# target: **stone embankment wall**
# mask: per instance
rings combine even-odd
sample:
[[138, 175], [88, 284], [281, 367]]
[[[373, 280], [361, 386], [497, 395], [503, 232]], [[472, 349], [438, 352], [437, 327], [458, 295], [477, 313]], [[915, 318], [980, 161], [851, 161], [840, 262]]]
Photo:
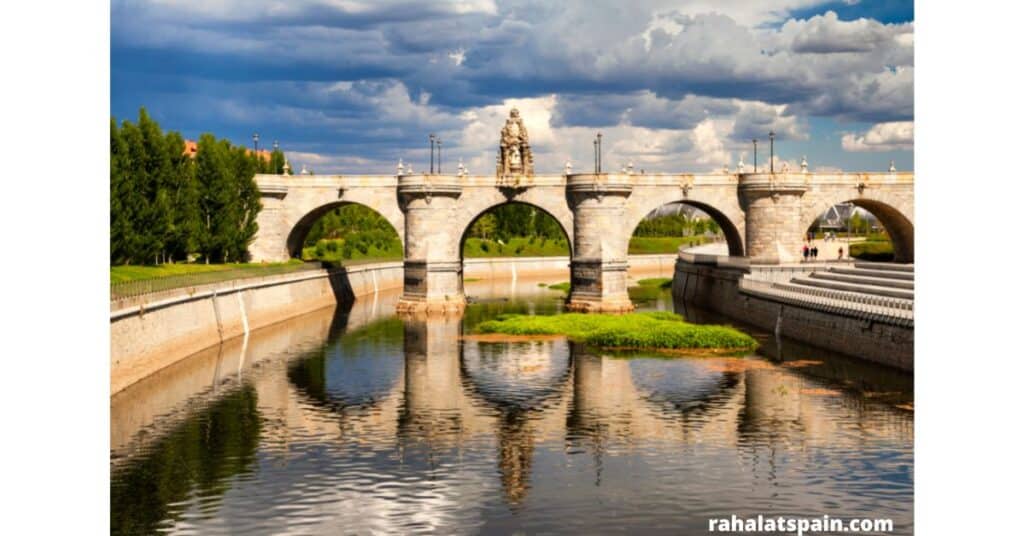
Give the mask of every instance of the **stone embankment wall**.
[[[521, 257], [519, 258], [482, 258], [464, 259], [463, 264], [463, 279], [511, 279], [517, 277], [548, 276], [554, 277], [561, 276], [568, 282], [570, 274], [570, 257]], [[677, 258], [676, 254], [654, 254], [650, 255], [634, 255], [629, 257], [629, 273], [642, 274], [660, 271], [671, 272]]]
[[[332, 271], [321, 270], [240, 280], [173, 290], [111, 302], [111, 394], [116, 393], [145, 377], [199, 351], [256, 329], [347, 300], [389, 289], [400, 289], [404, 283], [403, 262], [398, 261], [360, 265]], [[464, 265], [464, 278], [497, 280], [550, 275], [552, 279], [569, 280], [569, 257], [523, 258], [466, 259]], [[631, 271], [638, 274], [672, 270], [676, 255], [637, 255], [630, 259]]]
[[[861, 317], [836, 311], [829, 311], [742, 293], [738, 282], [746, 273], [745, 269], [695, 264], [680, 259], [676, 265], [672, 288], [674, 296], [694, 305], [720, 313], [771, 332], [778, 332], [783, 336], [840, 353], [904, 370], [913, 370], [913, 326], [899, 323]], [[793, 276], [780, 267], [777, 274], [781, 279]]]
[[197, 287], [179, 289], [111, 303], [111, 394], [115, 393], [146, 376], [198, 351], [253, 330], [357, 296], [371, 294], [376, 290], [402, 287], [402, 263], [382, 263], [332, 271], [322, 270], [239, 280]]

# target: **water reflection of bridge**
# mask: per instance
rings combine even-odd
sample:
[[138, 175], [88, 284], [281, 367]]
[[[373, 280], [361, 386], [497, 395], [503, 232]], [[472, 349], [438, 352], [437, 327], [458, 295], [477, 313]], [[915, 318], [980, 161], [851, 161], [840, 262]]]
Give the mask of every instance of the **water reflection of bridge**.
[[[825, 407], [839, 405], [848, 411], [870, 413], [871, 408], [824, 389], [795, 369], [770, 365], [763, 361], [719, 359], [626, 359], [594, 354], [563, 340], [501, 343], [460, 340], [461, 324], [457, 319], [406, 321], [404, 328], [404, 361], [388, 363], [390, 386], [386, 392], [369, 392], [382, 384], [369, 382], [335, 400], [311, 400], [298, 388], [285, 401], [295, 409], [282, 413], [298, 417], [281, 427], [292, 432], [306, 427], [302, 435], [357, 437], [361, 440], [397, 441], [401, 451], [449, 452], [469, 442], [492, 441], [497, 449], [496, 458], [507, 502], [514, 504], [522, 501], [529, 487], [532, 454], [537, 443], [565, 442], [585, 449], [597, 459], [611, 449], [621, 452], [655, 440], [685, 445], [702, 443], [730, 447], [768, 445], [776, 442], [839, 445], [888, 436], [905, 438], [913, 430], [909, 419], [893, 418], [888, 429], [855, 430], [827, 415]], [[319, 369], [327, 386], [340, 379], [330, 377], [330, 366]], [[335, 419], [325, 431], [325, 415], [313, 406], [329, 411]], [[372, 401], [345, 405], [340, 399]]]
[[772, 477], [770, 461], [775, 445], [826, 445], [832, 448], [857, 448], [869, 441], [907, 442], [912, 436], [912, 417], [854, 395], [824, 390], [824, 383], [797, 369], [756, 359], [624, 359], [594, 353], [560, 339], [507, 344], [462, 339], [463, 320], [451, 317], [426, 320], [380, 320], [390, 308], [363, 301], [340, 316], [327, 311], [256, 333], [252, 337], [168, 371], [150, 388], [143, 385], [112, 402], [112, 440], [115, 448], [127, 448], [135, 434], [161, 415], [176, 395], [185, 400], [197, 394], [214, 399], [243, 383], [255, 393], [260, 422], [259, 450], [286, 463], [298, 447], [311, 444], [393, 453], [409, 464], [427, 463], [484, 445], [492, 454], [501, 482], [486, 482], [482, 487], [500, 487], [506, 502], [515, 506], [528, 496], [539, 444], [587, 454], [592, 460], [595, 481], [599, 481], [603, 457], [644, 448], [655, 441], [685, 446], [709, 446], [752, 453], [752, 459], [768, 460], [768, 467], [750, 463], [750, 470]]

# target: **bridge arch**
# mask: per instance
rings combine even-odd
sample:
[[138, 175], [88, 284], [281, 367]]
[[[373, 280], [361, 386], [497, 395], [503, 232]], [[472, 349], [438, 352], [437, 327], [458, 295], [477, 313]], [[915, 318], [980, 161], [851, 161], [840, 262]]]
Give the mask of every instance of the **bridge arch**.
[[686, 198], [679, 198], [671, 200], [657, 199], [637, 204], [633, 210], [628, 214], [629, 219], [624, 227], [629, 234], [627, 238], [631, 237], [645, 217], [662, 206], [673, 204], [682, 204], [696, 208], [708, 215], [720, 228], [725, 238], [730, 256], [744, 256], [744, 250], [744, 224], [743, 215], [738, 208], [734, 209], [731, 216], [714, 205], [702, 201]]
[[458, 234], [460, 252], [468, 229], [483, 215], [502, 205], [520, 203], [539, 209], [556, 220], [566, 235], [572, 251], [574, 232], [574, 216], [567, 200], [564, 185], [555, 186], [535, 186], [518, 191], [508, 188], [497, 187], [491, 188], [474, 188], [471, 196], [465, 193], [460, 200], [454, 228]]
[[893, 244], [894, 261], [902, 263], [914, 263], [914, 225], [912, 212], [908, 211], [901, 199], [892, 196], [876, 195], [851, 198], [847, 195], [838, 195], [821, 197], [808, 206], [803, 212], [801, 220], [801, 229], [806, 232], [823, 213], [833, 206], [844, 203], [851, 203], [866, 210], [875, 216], [888, 233]]
[[286, 241], [286, 246], [289, 256], [293, 258], [301, 257], [304, 242], [314, 224], [331, 211], [349, 205], [357, 205], [368, 209], [387, 221], [404, 246], [405, 236], [404, 222], [398, 222], [372, 207], [366, 204], [354, 201], [340, 200], [323, 204], [307, 212], [290, 225]]
[[458, 248], [460, 260], [463, 259], [463, 251], [466, 241], [469, 237], [469, 231], [478, 220], [500, 207], [514, 205], [522, 205], [537, 209], [544, 214], [550, 217], [555, 221], [566, 238], [569, 250], [569, 256], [572, 257], [573, 247], [573, 230], [571, 217], [566, 221], [553, 214], [547, 209], [541, 206], [528, 202], [515, 200], [511, 201], [506, 200], [487, 207], [477, 213], [468, 222], [461, 218], [454, 228], [459, 229], [459, 236]]

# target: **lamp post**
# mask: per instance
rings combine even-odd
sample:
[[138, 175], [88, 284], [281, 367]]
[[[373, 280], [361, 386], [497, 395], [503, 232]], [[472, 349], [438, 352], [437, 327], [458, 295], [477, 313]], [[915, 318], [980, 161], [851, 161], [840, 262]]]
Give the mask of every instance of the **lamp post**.
[[434, 174], [434, 149], [436, 137], [434, 133], [429, 134], [430, 148], [430, 174]]
[[753, 164], [754, 162], [754, 173], [757, 173], [757, 142], [758, 140], [756, 138], [752, 140], [753, 144], [754, 152], [753, 150], [754, 159]]
[[439, 175], [442, 171], [441, 170], [441, 158], [442, 140], [437, 136], [437, 171]]
[[601, 173], [602, 169], [602, 153], [601, 155], [602, 149], [602, 134], [599, 132], [597, 135], [597, 173]]
[[772, 129], [769, 134], [770, 144], [770, 172], [774, 175], [774, 140], [775, 134]]
[[594, 149], [594, 174], [598, 173], [598, 160], [597, 151], [598, 151], [597, 147], [598, 143], [596, 137], [593, 141]]
[[259, 135], [258, 133], [254, 133], [252, 137], [254, 145], [254, 154], [258, 155], [258, 147]]

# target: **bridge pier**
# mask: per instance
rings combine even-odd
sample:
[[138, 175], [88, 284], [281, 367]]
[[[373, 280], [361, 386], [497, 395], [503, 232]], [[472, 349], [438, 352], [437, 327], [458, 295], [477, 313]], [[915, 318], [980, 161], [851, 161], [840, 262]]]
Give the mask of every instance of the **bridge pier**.
[[745, 240], [747, 256], [752, 264], [777, 264], [800, 261], [806, 229], [801, 227], [803, 195], [807, 190], [806, 180], [802, 175], [753, 174], [740, 176], [739, 191], [746, 210]]
[[581, 312], [627, 312], [635, 309], [627, 293], [627, 256], [629, 233], [623, 231], [626, 219], [626, 202], [633, 188], [628, 176], [618, 175], [589, 174], [569, 176], [566, 187], [572, 205], [574, 224], [574, 245], [571, 263], [571, 289], [567, 310]]
[[449, 231], [450, 223], [456, 219], [456, 203], [462, 191], [462, 186], [457, 177], [447, 176], [414, 175], [398, 177], [398, 197], [405, 213], [405, 250], [403, 294], [395, 308], [400, 313], [444, 313], [461, 311], [466, 303], [462, 283], [462, 263], [459, 250], [459, 236]]

